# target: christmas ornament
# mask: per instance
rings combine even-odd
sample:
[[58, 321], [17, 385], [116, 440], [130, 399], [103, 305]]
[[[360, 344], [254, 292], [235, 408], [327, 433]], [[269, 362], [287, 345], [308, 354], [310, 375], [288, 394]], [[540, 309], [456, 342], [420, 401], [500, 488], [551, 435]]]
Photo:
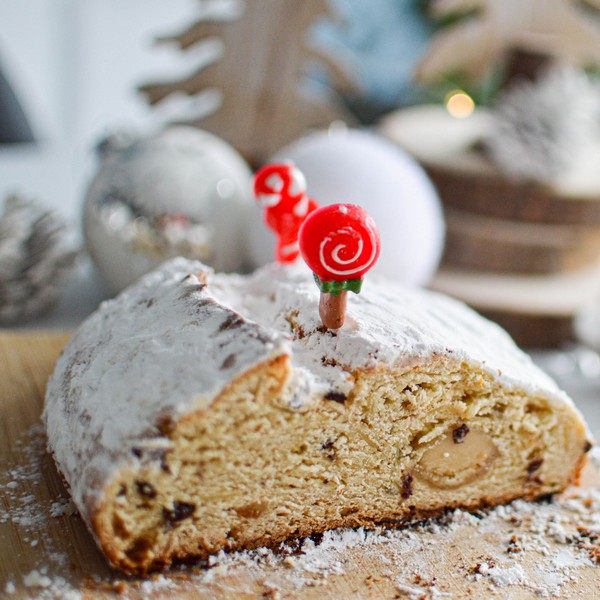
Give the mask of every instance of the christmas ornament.
[[45, 209], [38, 203], [16, 196], [11, 196], [5, 200], [3, 215], [0, 219], [0, 322], [6, 324], [26, 321], [47, 312], [58, 300], [62, 284], [74, 265], [77, 252], [67, 240], [65, 223], [53, 212]]
[[292, 163], [268, 164], [256, 173], [254, 181], [254, 192], [258, 201], [264, 208], [264, 215], [265, 223], [278, 235], [275, 257], [278, 262], [287, 263], [293, 262], [299, 257], [298, 236], [300, 227], [308, 214], [317, 208], [318, 204], [306, 195], [306, 181], [302, 173]]
[[597, 155], [600, 139], [600, 84], [592, 80], [584, 73], [568, 67], [556, 67], [549, 70], [536, 81], [522, 81], [511, 86], [499, 100], [493, 112], [492, 127], [484, 142], [493, 160], [511, 176], [547, 182], [561, 176], [582, 164], [590, 154]]
[[[342, 201], [361, 205], [370, 213], [378, 224], [382, 243], [386, 251], [373, 270], [395, 280], [416, 285], [426, 284], [437, 268], [443, 250], [444, 224], [440, 203], [435, 190], [421, 167], [397, 146], [371, 133], [357, 130], [331, 130], [313, 133], [280, 150], [273, 160], [291, 160], [304, 174], [310, 186], [310, 195], [323, 205]], [[254, 212], [248, 229], [250, 257], [254, 267], [271, 262], [276, 241], [273, 236], [267, 235], [258, 210]]]
[[101, 162], [99, 170], [88, 190], [84, 213], [84, 231], [87, 246], [98, 269], [114, 291], [119, 291], [166, 259], [179, 255], [199, 259], [221, 271], [235, 271], [243, 268], [246, 255], [244, 228], [251, 205], [250, 169], [238, 153], [222, 140], [213, 135], [191, 127], [174, 127], [149, 137], [113, 137], [99, 146]]
[[335, 204], [317, 209], [307, 217], [300, 229], [299, 241], [302, 257], [314, 273], [315, 280], [321, 292], [320, 301], [320, 315], [324, 326], [331, 329], [338, 329], [344, 325], [348, 290], [358, 294], [362, 288], [362, 276], [375, 265], [380, 253], [380, 242], [378, 230], [372, 217], [361, 207], [349, 204]]

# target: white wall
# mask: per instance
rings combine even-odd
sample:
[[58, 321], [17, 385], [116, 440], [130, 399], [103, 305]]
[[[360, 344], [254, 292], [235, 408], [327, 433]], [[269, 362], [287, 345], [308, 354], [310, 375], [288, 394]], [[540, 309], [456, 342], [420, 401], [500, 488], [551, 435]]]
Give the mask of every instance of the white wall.
[[1, 0], [0, 5], [0, 64], [23, 106], [39, 141], [36, 146], [0, 146], [0, 202], [9, 191], [17, 191], [36, 197], [74, 220], [78, 219], [86, 183], [94, 169], [93, 146], [101, 135], [117, 127], [152, 128], [158, 120], [135, 90], [136, 85], [173, 70], [180, 71], [187, 58], [173, 48], [159, 48], [152, 45], [153, 36], [176, 31], [192, 21], [198, 10], [198, 0]]

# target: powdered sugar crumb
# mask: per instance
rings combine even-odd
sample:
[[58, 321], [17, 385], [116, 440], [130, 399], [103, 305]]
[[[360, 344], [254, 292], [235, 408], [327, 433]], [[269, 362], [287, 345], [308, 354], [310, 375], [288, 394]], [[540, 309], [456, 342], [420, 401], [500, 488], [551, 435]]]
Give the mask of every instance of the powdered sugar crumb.
[[396, 587], [397, 590], [410, 600], [422, 600], [428, 598], [450, 597], [450, 594], [444, 592], [440, 592], [435, 588], [430, 588], [414, 585], [408, 585], [404, 583], [398, 583]]
[[162, 575], [159, 575], [150, 580], [145, 581], [141, 584], [140, 589], [144, 594], [150, 594], [165, 590], [169, 590], [175, 588], [176, 584], [173, 580], [166, 577]]
[[62, 499], [59, 501], [53, 502], [50, 509], [50, 517], [57, 518], [63, 516], [70, 516], [76, 513], [76, 509], [74, 505], [70, 499]]
[[33, 570], [23, 578], [23, 582], [26, 587], [33, 587], [48, 588], [52, 583], [51, 579], [47, 576], [37, 570]]
[[527, 583], [527, 578], [522, 566], [518, 564], [502, 568], [498, 566], [493, 567], [488, 571], [488, 575], [495, 585], [503, 587], [511, 585], [522, 585]]

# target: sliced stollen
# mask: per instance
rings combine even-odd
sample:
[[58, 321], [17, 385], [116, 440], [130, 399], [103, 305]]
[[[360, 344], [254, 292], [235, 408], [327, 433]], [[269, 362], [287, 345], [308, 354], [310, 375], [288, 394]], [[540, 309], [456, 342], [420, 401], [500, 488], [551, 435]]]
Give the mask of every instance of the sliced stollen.
[[319, 292], [305, 266], [270, 265], [249, 276], [214, 274], [201, 263], [176, 258], [99, 308], [80, 328], [62, 353], [48, 387], [44, 413], [50, 450], [69, 487], [75, 503], [110, 563], [127, 573], [144, 574], [193, 557], [202, 558], [219, 550], [257, 547], [342, 526], [393, 525], [439, 513], [450, 507], [474, 508], [557, 492], [576, 480], [590, 446], [588, 430], [569, 398], [515, 346], [505, 332], [462, 305], [438, 294], [402, 288], [371, 275], [360, 294], [350, 297], [346, 325], [338, 332], [323, 330], [318, 315]]

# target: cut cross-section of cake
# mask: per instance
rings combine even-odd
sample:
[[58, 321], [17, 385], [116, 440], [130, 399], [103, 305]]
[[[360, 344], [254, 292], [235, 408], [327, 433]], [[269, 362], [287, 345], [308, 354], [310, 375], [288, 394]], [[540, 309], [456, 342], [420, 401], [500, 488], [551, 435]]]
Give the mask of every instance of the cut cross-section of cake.
[[360, 295], [350, 297], [346, 324], [339, 331], [324, 330], [318, 317], [319, 292], [305, 266], [272, 265], [247, 276], [214, 274], [201, 263], [175, 259], [100, 307], [80, 328], [61, 355], [48, 387], [44, 414], [50, 450], [80, 512], [109, 561], [123, 572], [141, 574], [166, 567], [181, 559], [202, 558], [219, 550], [257, 547], [342, 526], [397, 525], [457, 507], [476, 509], [521, 497], [531, 499], [561, 490], [576, 480], [590, 446], [589, 432], [569, 398], [515, 346], [506, 333], [459, 303], [437, 294], [403, 288], [372, 276]]

